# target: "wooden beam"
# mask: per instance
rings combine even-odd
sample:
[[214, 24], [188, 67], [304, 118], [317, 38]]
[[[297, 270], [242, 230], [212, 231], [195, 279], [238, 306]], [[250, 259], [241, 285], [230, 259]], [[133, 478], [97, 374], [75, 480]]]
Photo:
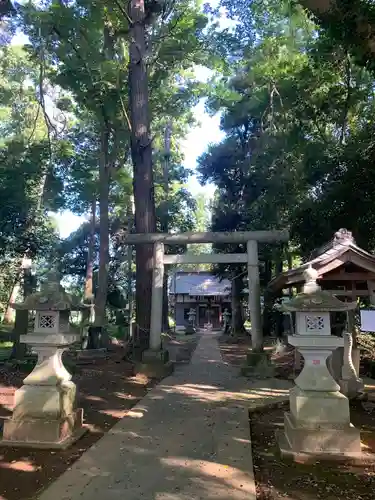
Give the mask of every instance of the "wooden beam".
[[367, 258], [366, 261], [362, 260], [360, 256], [355, 255], [351, 255], [349, 259], [350, 261], [358, 267], [360, 267], [369, 271], [375, 273], [375, 264], [374, 262], [370, 262]]
[[349, 256], [347, 255], [343, 255], [329, 262], [325, 265], [317, 270], [319, 274], [319, 278], [320, 277], [329, 272], [332, 271], [337, 268], [342, 266], [344, 264], [349, 261]]
[[276, 230], [272, 231], [244, 231], [222, 232], [188, 232], [172, 234], [156, 233], [132, 234], [126, 235], [123, 240], [123, 244], [140, 244], [160, 242], [167, 244], [185, 244], [218, 243], [246, 243], [247, 241], [254, 240], [262, 243], [279, 242], [284, 242], [289, 240], [289, 232], [286, 230]]
[[247, 254], [205, 254], [204, 253], [196, 255], [187, 253], [189, 254], [164, 255], [164, 264], [192, 264], [209, 263], [213, 264], [222, 263], [247, 263]]
[[319, 279], [323, 281], [360, 281], [375, 280], [375, 273], [370, 273], [355, 272], [351, 273], [338, 273], [330, 274], [326, 275]]

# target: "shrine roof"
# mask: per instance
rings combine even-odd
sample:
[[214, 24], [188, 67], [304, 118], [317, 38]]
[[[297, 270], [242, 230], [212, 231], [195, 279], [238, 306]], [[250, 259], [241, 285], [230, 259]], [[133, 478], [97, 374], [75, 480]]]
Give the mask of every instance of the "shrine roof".
[[193, 296], [226, 296], [230, 295], [231, 287], [230, 281], [226, 279], [221, 280], [211, 273], [205, 272], [177, 272], [172, 278], [169, 293], [172, 294], [187, 294]]
[[268, 284], [268, 288], [275, 291], [286, 287], [304, 282], [303, 273], [307, 268], [312, 267], [318, 271], [318, 279], [322, 278], [325, 274], [334, 270], [340, 267], [347, 262], [351, 262], [357, 266], [371, 272], [375, 272], [375, 255], [368, 252], [357, 246], [351, 232], [341, 228], [330, 242], [314, 251], [310, 259], [300, 266], [284, 272], [272, 279]]

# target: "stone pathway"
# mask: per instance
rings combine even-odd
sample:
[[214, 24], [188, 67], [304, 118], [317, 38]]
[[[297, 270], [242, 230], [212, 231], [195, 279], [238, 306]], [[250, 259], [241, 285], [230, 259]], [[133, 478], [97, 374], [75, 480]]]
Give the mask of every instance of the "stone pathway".
[[113, 500], [117, 499], [136, 500], [256, 500], [248, 416], [248, 408], [270, 400], [285, 399], [290, 384], [284, 381], [268, 380], [250, 382], [238, 375], [238, 369], [225, 364], [221, 359], [215, 334], [208, 332], [202, 336], [189, 365], [177, 367], [173, 375], [165, 379], [144, 398], [118, 423], [40, 496], [38, 500]]

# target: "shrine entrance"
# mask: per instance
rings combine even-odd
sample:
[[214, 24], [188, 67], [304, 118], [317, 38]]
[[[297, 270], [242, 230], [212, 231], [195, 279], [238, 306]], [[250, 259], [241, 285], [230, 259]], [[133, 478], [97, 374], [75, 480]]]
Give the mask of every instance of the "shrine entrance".
[[[162, 319], [163, 292], [164, 264], [178, 264], [227, 263], [231, 264], [246, 263], [248, 270], [248, 307], [251, 324], [252, 347], [256, 351], [262, 350], [263, 344], [261, 312], [258, 243], [265, 243], [286, 242], [290, 238], [287, 230], [275, 230], [273, 231], [245, 231], [223, 232], [191, 232], [171, 234], [159, 233], [129, 234], [124, 239], [124, 244], [130, 245], [149, 244], [154, 243], [153, 282], [150, 333], [150, 351], [158, 351], [161, 347]], [[164, 245], [191, 244], [200, 244], [203, 243], [218, 243], [223, 244], [246, 243], [247, 253], [200, 254], [196, 255], [187, 253], [185, 254], [169, 255], [164, 254]]]
[[202, 304], [204, 305], [199, 305], [198, 310], [198, 317], [197, 326], [200, 328], [204, 328], [206, 324], [211, 324], [213, 329], [217, 329], [220, 328], [220, 305], [216, 304], [213, 305], [209, 304]]

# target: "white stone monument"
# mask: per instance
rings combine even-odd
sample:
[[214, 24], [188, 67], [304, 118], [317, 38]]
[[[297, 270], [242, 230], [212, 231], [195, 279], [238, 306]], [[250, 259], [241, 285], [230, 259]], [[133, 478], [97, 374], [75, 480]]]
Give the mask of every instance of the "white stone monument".
[[85, 432], [82, 427], [83, 411], [76, 408], [76, 386], [71, 380], [72, 376], [66, 369], [62, 361], [62, 354], [71, 345], [80, 340], [80, 335], [70, 332], [69, 316], [71, 310], [77, 310], [84, 307], [77, 303], [72, 296], [66, 293], [60, 283], [56, 273], [50, 273], [48, 282], [42, 287], [41, 291], [28, 296], [23, 304], [11, 304], [14, 309], [31, 310], [35, 311], [34, 331], [26, 335], [21, 335], [20, 341], [30, 346], [38, 355], [37, 363], [32, 372], [24, 379], [22, 387], [15, 392], [15, 407], [11, 418], [4, 423], [2, 445], [40, 448], [65, 449]]
[[318, 275], [312, 267], [305, 271], [306, 282], [302, 293], [283, 305], [284, 310], [295, 313], [295, 335], [288, 335], [288, 342], [299, 350], [305, 361], [304, 368], [295, 381], [295, 386], [289, 391], [290, 411], [284, 414], [284, 432], [277, 434], [282, 454], [305, 459], [346, 459], [352, 457], [358, 458], [361, 454], [360, 433], [350, 422], [349, 399], [340, 392], [340, 387], [331, 375], [327, 367], [327, 359], [336, 348], [344, 345], [344, 339], [331, 335], [330, 311], [347, 311], [356, 307], [356, 303], [344, 303], [328, 292], [320, 290], [316, 282]]

